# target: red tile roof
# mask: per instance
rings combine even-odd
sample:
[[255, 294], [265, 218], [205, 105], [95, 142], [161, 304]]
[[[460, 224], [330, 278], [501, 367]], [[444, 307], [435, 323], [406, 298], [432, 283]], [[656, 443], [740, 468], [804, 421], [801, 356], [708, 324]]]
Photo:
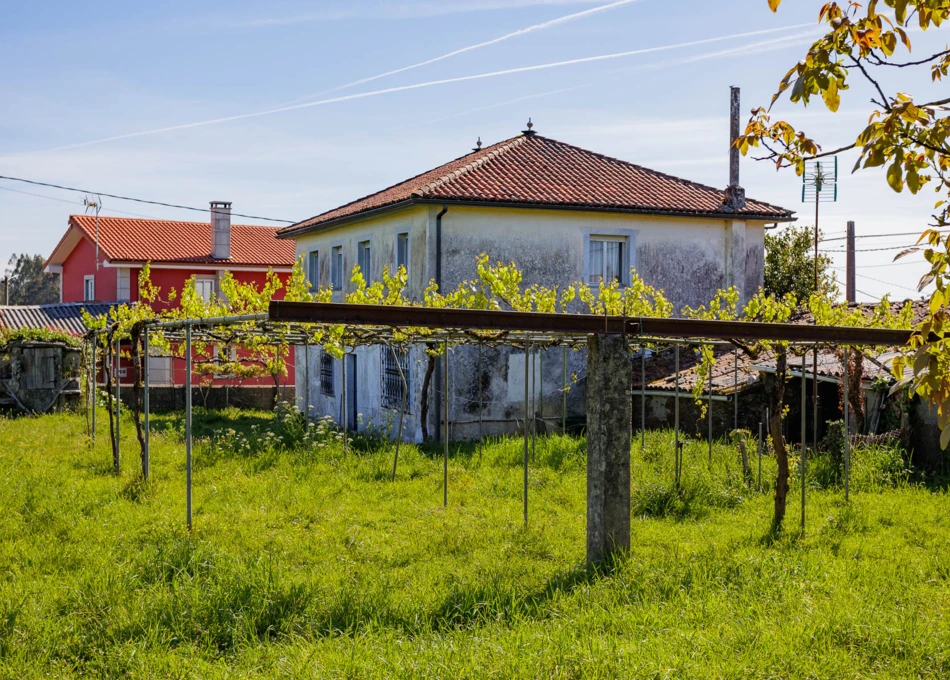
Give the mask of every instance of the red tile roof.
[[724, 191], [678, 178], [535, 134], [529, 133], [486, 147], [388, 188], [281, 230], [282, 236], [382, 208], [408, 202], [464, 202], [514, 204], [530, 206], [722, 217], [732, 215], [769, 220], [790, 220], [792, 211], [748, 198], [745, 207], [737, 214], [723, 207]]
[[[114, 262], [150, 262], [197, 264], [227, 263], [236, 266], [292, 267], [295, 261], [295, 245], [291, 242], [276, 238], [277, 229], [273, 227], [232, 224], [231, 229], [231, 259], [219, 260], [211, 257], [211, 227], [209, 222], [189, 222], [100, 216], [98, 221], [99, 245], [106, 258]], [[96, 217], [89, 215], [71, 215], [68, 223], [94, 242], [96, 236]]]

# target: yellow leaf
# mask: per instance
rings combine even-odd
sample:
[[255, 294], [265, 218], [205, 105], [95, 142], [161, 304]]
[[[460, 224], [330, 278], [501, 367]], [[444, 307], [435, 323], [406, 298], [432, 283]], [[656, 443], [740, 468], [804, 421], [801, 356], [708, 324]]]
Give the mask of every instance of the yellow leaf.
[[781, 0], [768, 0], [769, 8], [770, 6], [771, 11], [776, 12], [780, 4]]
[[887, 171], [887, 179], [888, 183], [895, 192], [901, 192], [903, 188], [902, 168], [898, 162], [894, 162], [889, 167]]

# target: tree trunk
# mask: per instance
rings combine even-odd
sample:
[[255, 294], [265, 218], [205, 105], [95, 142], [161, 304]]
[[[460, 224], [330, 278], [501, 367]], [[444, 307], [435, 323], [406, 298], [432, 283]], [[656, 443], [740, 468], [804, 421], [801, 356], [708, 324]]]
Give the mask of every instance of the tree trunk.
[[114, 472], [117, 476], [120, 472], [119, 452], [116, 438], [116, 424], [115, 420], [116, 416], [115, 410], [116, 406], [113, 390], [113, 363], [115, 356], [113, 353], [113, 335], [111, 332], [106, 335], [106, 341], [103, 365], [105, 377], [105, 389], [107, 396], [107, 403], [108, 407], [110, 440], [113, 456]]
[[423, 439], [426, 440], [429, 438], [427, 421], [428, 411], [428, 401], [429, 389], [432, 375], [434, 371], [436, 363], [436, 357], [430, 355], [428, 362], [422, 388], [420, 415]]
[[770, 435], [777, 462], [777, 473], [775, 486], [774, 511], [772, 526], [772, 532], [777, 533], [781, 530], [786, 511], [789, 488], [789, 461], [783, 431], [784, 396], [787, 370], [787, 347], [776, 348], [776, 367], [775, 382], [770, 386], [769, 393], [770, 410], [769, 415], [769, 423]]

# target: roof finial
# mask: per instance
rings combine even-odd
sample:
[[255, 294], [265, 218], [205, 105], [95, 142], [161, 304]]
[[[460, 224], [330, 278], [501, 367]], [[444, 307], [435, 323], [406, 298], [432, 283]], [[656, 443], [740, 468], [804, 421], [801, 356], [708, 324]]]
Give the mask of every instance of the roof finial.
[[523, 130], [523, 134], [527, 135], [531, 135], [536, 134], [533, 130], [532, 128], [534, 127], [533, 123], [530, 117], [527, 123], [527, 129]]
[[476, 147], [474, 147], [471, 151], [476, 152], [480, 151], [480, 150], [482, 146], [482, 142], [479, 135], [476, 143]]

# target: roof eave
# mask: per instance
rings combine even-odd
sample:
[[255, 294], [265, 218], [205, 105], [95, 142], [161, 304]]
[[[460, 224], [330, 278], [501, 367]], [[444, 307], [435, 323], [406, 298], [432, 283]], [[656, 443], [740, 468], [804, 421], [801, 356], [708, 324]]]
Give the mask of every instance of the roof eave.
[[792, 222], [798, 219], [791, 210], [782, 216], [768, 213], [735, 213], [716, 211], [686, 211], [672, 209], [668, 210], [640, 207], [576, 205], [572, 204], [537, 203], [506, 201], [482, 201], [465, 199], [413, 197], [394, 203], [301, 227], [295, 225], [279, 230], [277, 238], [294, 238], [304, 234], [319, 233], [343, 226], [407, 208], [415, 204], [430, 204], [501, 208], [559, 210], [578, 212], [600, 212], [677, 217], [697, 217], [707, 219], [729, 219], [771, 222]]
[[733, 213], [717, 211], [688, 211], [673, 209], [664, 209], [630, 206], [599, 206], [575, 204], [537, 203], [510, 201], [483, 201], [462, 199], [438, 198], [415, 198], [416, 202], [423, 204], [439, 204], [481, 207], [495, 207], [525, 209], [562, 210], [576, 212], [598, 212], [680, 217], [696, 217], [712, 219], [735, 219], [774, 222], [791, 222], [797, 220], [792, 211], [783, 216], [765, 213]]
[[296, 237], [304, 234], [319, 233], [351, 223], [362, 221], [385, 214], [408, 208], [421, 201], [415, 198], [408, 198], [400, 201], [359, 212], [304, 226], [291, 225], [278, 231], [277, 238], [283, 239]]

